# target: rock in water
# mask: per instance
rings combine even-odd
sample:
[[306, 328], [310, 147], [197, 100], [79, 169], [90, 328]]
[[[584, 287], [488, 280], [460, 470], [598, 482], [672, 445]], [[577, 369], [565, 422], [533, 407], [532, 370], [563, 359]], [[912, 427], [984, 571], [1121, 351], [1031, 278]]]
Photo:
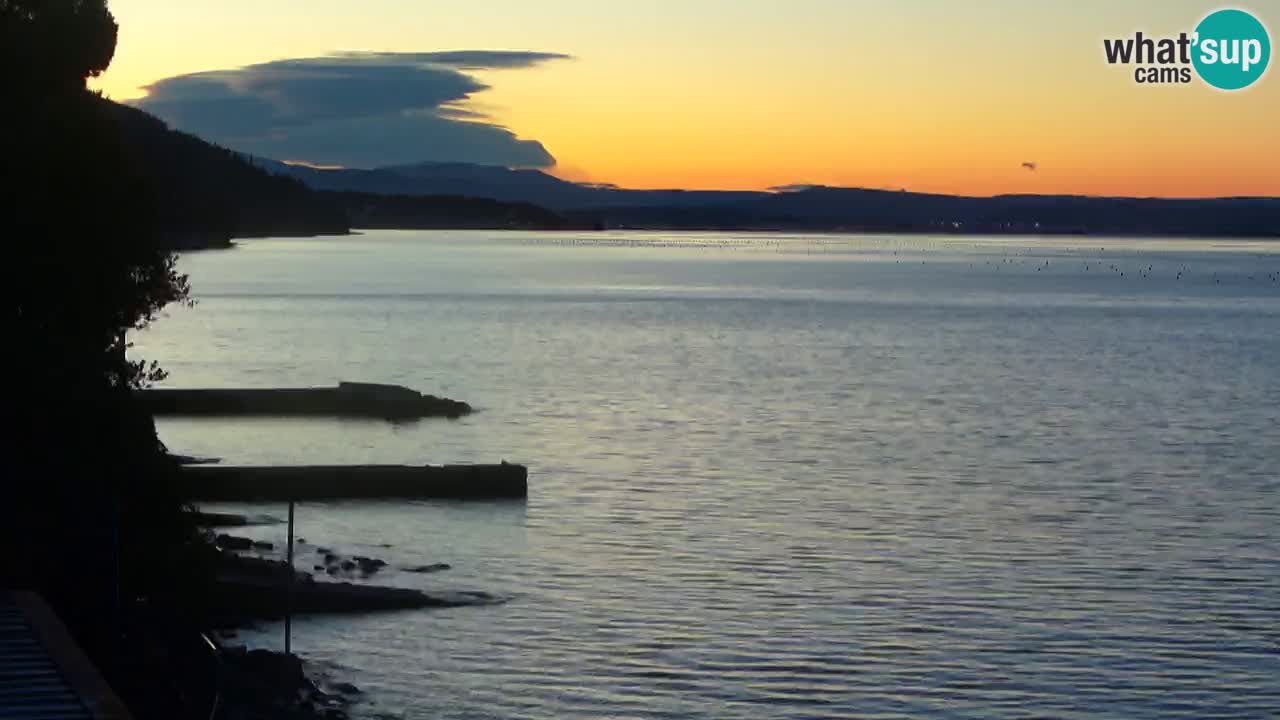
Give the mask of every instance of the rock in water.
[[247, 550], [252, 548], [253, 543], [250, 539], [231, 535], [225, 533], [217, 535], [216, 539], [219, 546], [225, 549], [234, 550]]
[[433, 564], [414, 566], [403, 568], [404, 572], [423, 573], [431, 573], [451, 569], [451, 565], [447, 563], [433, 563]]

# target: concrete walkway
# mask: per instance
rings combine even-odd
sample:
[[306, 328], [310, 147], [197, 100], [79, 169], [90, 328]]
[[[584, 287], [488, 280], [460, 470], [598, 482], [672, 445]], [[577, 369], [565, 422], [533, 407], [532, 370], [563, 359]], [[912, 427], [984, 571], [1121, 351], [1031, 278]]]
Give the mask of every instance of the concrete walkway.
[[0, 720], [130, 720], [131, 716], [73, 640], [61, 622], [41, 599], [33, 593], [0, 591]]

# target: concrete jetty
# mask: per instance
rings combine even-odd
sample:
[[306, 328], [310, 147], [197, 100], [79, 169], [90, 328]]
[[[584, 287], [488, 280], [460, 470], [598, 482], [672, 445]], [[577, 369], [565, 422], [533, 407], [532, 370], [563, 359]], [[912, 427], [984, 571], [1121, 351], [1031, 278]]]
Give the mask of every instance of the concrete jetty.
[[268, 501], [397, 498], [479, 499], [523, 498], [527, 496], [527, 470], [526, 466], [502, 462], [498, 464], [420, 466], [392, 465], [270, 466], [230, 466], [226, 465], [186, 466], [180, 469], [180, 477], [186, 496], [195, 501]]
[[402, 386], [371, 383], [341, 382], [334, 387], [271, 388], [265, 389], [243, 388], [183, 389], [153, 388], [136, 391], [139, 399], [153, 415], [226, 416], [260, 415], [272, 416], [322, 415], [326, 416], [404, 419], [431, 417], [457, 418], [472, 412], [471, 406], [464, 402], [421, 393]]

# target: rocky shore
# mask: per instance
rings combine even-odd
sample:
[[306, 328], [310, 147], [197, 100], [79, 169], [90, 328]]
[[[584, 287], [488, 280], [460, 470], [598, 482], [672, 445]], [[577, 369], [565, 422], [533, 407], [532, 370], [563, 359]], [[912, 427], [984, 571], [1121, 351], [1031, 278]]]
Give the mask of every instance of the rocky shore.
[[348, 707], [360, 694], [359, 688], [349, 683], [330, 682], [297, 656], [261, 649], [249, 650], [242, 646], [221, 649], [219, 717], [228, 720], [345, 720], [348, 716]]
[[[381, 559], [359, 556], [343, 556], [324, 548], [319, 548], [310, 572], [294, 570], [284, 561], [272, 558], [239, 554], [235, 551], [273, 552], [275, 547], [270, 543], [223, 534], [217, 537], [220, 548], [215, 578], [209, 594], [210, 606], [218, 610], [217, 625], [234, 626], [262, 619], [279, 619], [288, 611], [296, 613], [350, 613], [494, 604], [501, 602], [501, 598], [479, 591], [426, 591], [358, 582], [370, 578], [388, 565]], [[430, 573], [448, 569], [446, 562], [404, 567], [403, 572]]]
[[[232, 644], [241, 629], [265, 620], [279, 620], [287, 610], [296, 614], [317, 613], [350, 613], [498, 603], [501, 599], [482, 592], [455, 591], [431, 592], [364, 583], [390, 567], [386, 561], [368, 556], [343, 554], [330, 547], [306, 545], [301, 539], [295, 545], [295, 562], [312, 570], [297, 570], [279, 558], [285, 550], [272, 543], [222, 532], [213, 537], [217, 547], [215, 578], [208, 600], [217, 613], [208, 619], [221, 639], [219, 680], [220, 696], [219, 716], [228, 720], [345, 720], [350, 705], [362, 695], [355, 685], [332, 678], [328, 672], [295, 655]], [[205, 521], [221, 526], [248, 525], [248, 518], [228, 514], [206, 513]], [[451, 569], [447, 563], [431, 563], [393, 568], [407, 573], [433, 573]]]

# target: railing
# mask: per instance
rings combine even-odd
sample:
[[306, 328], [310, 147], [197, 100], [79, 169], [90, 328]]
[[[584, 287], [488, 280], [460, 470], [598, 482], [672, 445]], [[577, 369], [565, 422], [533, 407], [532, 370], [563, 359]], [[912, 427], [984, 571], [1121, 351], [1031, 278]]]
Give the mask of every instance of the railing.
[[215, 720], [220, 706], [222, 681], [222, 658], [220, 649], [206, 633], [199, 633], [200, 638], [213, 659], [214, 669], [214, 686], [209, 711], [207, 716], [209, 720]]
[[156, 694], [170, 697], [172, 703], [180, 707], [181, 717], [216, 719], [221, 703], [223, 673], [221, 653], [216, 643], [188, 620], [143, 606], [135, 606], [131, 614], [125, 646], [133, 657], [136, 672], [146, 677], [163, 678], [166, 692]]

